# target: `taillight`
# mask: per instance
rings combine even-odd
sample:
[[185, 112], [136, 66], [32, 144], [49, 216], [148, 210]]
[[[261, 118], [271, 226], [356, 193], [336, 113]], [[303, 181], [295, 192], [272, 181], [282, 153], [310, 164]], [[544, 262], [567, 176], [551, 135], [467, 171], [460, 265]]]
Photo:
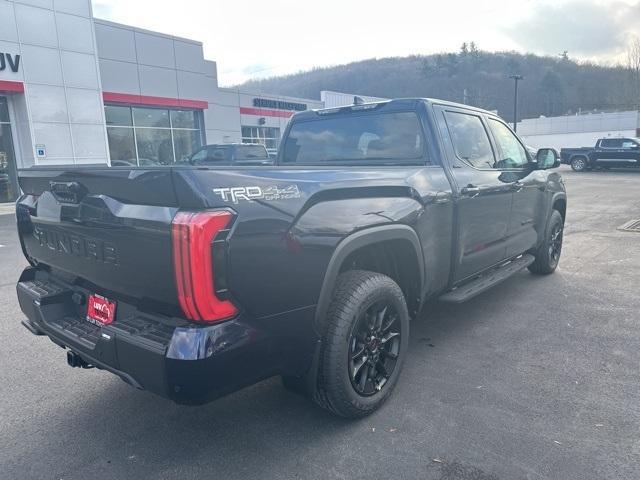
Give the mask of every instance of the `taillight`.
[[172, 236], [175, 277], [180, 305], [185, 316], [191, 320], [213, 322], [227, 319], [235, 315], [239, 310], [230, 300], [219, 297], [226, 295], [226, 280], [225, 276], [226, 262], [225, 235], [234, 215], [225, 209], [218, 211], [188, 212], [178, 212], [172, 221]]

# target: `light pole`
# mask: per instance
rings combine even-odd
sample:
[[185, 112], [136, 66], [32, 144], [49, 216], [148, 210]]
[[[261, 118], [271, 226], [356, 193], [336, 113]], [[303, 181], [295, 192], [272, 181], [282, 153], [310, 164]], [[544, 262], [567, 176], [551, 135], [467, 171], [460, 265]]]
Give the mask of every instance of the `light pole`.
[[519, 80], [523, 80], [524, 76], [515, 74], [514, 75], [510, 75], [509, 78], [514, 79], [515, 83], [514, 96], [514, 109], [513, 128], [514, 132], [517, 131], [517, 116], [518, 94], [518, 82]]

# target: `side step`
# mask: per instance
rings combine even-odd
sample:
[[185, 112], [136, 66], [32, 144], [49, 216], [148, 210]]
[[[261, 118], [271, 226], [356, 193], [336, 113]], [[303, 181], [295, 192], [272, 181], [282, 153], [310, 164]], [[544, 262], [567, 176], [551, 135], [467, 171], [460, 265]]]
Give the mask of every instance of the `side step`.
[[519, 271], [533, 263], [535, 260], [534, 256], [529, 254], [525, 254], [508, 263], [496, 268], [488, 273], [456, 288], [444, 294], [438, 298], [441, 302], [457, 303], [461, 303], [468, 300], [500, 283]]

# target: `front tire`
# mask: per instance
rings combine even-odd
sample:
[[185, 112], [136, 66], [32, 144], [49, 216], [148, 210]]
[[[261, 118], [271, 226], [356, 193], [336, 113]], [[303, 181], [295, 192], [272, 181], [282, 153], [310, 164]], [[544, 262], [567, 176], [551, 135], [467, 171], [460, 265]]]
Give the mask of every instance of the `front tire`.
[[576, 172], [582, 172], [586, 170], [587, 170], [587, 162], [586, 158], [582, 156], [577, 156], [579, 157], [573, 157], [571, 160], [570, 165], [572, 169]]
[[405, 299], [400, 287], [389, 277], [379, 273], [361, 270], [346, 271], [339, 276], [328, 313], [319, 368], [317, 389], [314, 398], [319, 405], [337, 415], [348, 418], [357, 418], [370, 414], [381, 406], [391, 394], [398, 380], [408, 347], [409, 317]]
[[557, 210], [553, 210], [546, 227], [545, 234], [545, 238], [535, 255], [535, 261], [527, 268], [534, 274], [546, 275], [554, 272], [558, 265], [561, 253], [563, 239], [564, 221], [561, 214]]

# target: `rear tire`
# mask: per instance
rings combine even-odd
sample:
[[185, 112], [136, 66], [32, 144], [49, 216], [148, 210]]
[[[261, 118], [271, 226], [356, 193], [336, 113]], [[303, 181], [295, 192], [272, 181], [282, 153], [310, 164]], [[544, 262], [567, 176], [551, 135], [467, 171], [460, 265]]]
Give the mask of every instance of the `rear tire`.
[[409, 317], [405, 298], [399, 286], [390, 278], [382, 274], [363, 270], [343, 272], [338, 278], [326, 320], [326, 328], [319, 365], [318, 381], [314, 399], [321, 407], [339, 416], [350, 418], [364, 417], [380, 407], [391, 394], [398, 380], [408, 347]]
[[535, 255], [535, 261], [528, 268], [531, 273], [543, 275], [549, 274], [554, 272], [558, 265], [562, 248], [564, 221], [561, 214], [557, 210], [553, 210], [548, 221], [545, 233], [545, 238]]
[[582, 172], [586, 170], [587, 170], [588, 164], [587, 160], [585, 157], [581, 156], [576, 156], [578, 157], [573, 157], [570, 162], [570, 165], [572, 169], [576, 172]]

